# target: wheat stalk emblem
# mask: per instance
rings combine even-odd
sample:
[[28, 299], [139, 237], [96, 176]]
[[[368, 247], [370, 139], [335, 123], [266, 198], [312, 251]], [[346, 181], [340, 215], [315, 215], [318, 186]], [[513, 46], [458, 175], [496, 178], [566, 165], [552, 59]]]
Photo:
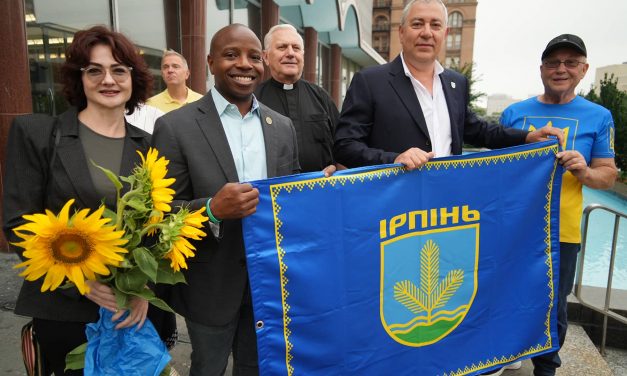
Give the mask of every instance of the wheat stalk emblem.
[[420, 289], [418, 289], [414, 283], [409, 280], [399, 281], [394, 286], [394, 298], [412, 312], [416, 314], [422, 312], [427, 312], [427, 323], [431, 322], [432, 313], [435, 309], [442, 308], [455, 293], [462, 284], [464, 277], [464, 272], [460, 269], [451, 270], [443, 280], [439, 281], [439, 246], [431, 240], [428, 240], [422, 248], [420, 254]]

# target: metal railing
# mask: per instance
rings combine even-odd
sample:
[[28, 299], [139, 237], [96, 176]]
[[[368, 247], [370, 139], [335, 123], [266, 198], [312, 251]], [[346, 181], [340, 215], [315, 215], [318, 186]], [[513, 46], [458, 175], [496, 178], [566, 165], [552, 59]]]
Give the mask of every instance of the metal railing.
[[[627, 325], [627, 318], [611, 310], [610, 306], [612, 290], [612, 284], [618, 237], [619, 226], [621, 218], [627, 218], [627, 214], [598, 204], [593, 204], [586, 207], [583, 212], [582, 243], [581, 251], [579, 256], [578, 269], [575, 285], [575, 297], [579, 300], [580, 304], [604, 315], [603, 324], [602, 339], [600, 349], [601, 354], [605, 356], [605, 346], [607, 335], [608, 317]], [[582, 283], [584, 268], [584, 264], [589, 218], [592, 211], [597, 209], [606, 211], [615, 215], [609, 269], [604, 303], [603, 307], [598, 307], [585, 300], [582, 296]]]

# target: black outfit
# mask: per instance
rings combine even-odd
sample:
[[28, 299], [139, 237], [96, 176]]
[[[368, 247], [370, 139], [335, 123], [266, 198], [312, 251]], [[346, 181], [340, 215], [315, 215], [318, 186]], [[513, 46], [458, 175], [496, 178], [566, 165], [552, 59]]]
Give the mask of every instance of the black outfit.
[[291, 85], [285, 85], [271, 78], [260, 85], [255, 93], [257, 99], [272, 109], [290, 118], [296, 130], [300, 165], [303, 172], [320, 171], [335, 162], [332, 151], [335, 128], [339, 118], [339, 113], [335, 104], [325, 90], [318, 86], [302, 79]]
[[[390, 63], [364, 69], [356, 73], [352, 80], [344, 101], [341, 115], [335, 136], [334, 155], [337, 162], [351, 168], [363, 166], [392, 163], [399, 154], [413, 147], [428, 151], [432, 151], [432, 144], [424, 116], [410, 78], [405, 75], [400, 55]], [[468, 80], [462, 75], [446, 68], [439, 76], [447, 105], [451, 128], [451, 154], [458, 155], [462, 153], [463, 142], [491, 148], [501, 148], [525, 143], [527, 132], [512, 128], [507, 128], [486, 122], [477, 116], [469, 107], [469, 91]]]
[[[102, 199], [92, 181], [79, 134], [78, 112], [72, 108], [55, 119], [47, 115], [35, 114], [16, 117], [10, 130], [7, 145], [7, 156], [4, 174], [3, 211], [3, 230], [9, 242], [21, 241], [11, 230], [27, 222], [21, 217], [25, 214], [42, 213], [46, 208], [57, 214], [69, 199], [74, 198], [75, 202], [71, 210], [90, 209], [95, 210], [100, 206]], [[41, 292], [42, 278], [32, 282], [24, 280], [15, 307], [15, 314], [34, 317], [34, 329], [42, 349], [42, 353], [48, 364], [48, 370], [62, 376], [65, 354], [86, 341], [85, 324], [99, 320], [99, 306], [84, 296], [75, 288]], [[145, 153], [149, 147], [150, 135], [126, 122], [122, 160], [119, 171], [121, 175], [129, 175], [136, 164], [142, 163], [136, 151]], [[175, 316], [150, 306], [149, 317], [164, 340], [175, 331]], [[22, 259], [23, 248], [11, 247]], [[113, 211], [116, 207], [109, 206]]]

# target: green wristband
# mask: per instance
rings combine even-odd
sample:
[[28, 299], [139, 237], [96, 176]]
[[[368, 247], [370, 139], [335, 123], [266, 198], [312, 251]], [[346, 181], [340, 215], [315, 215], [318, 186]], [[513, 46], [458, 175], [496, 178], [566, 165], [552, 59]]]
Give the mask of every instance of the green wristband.
[[206, 206], [206, 211], [208, 215], [211, 222], [215, 224], [219, 224], [221, 221], [221, 220], [216, 218], [212, 213], [210, 207], [210, 203], [212, 199], [213, 198], [209, 198], [207, 201]]

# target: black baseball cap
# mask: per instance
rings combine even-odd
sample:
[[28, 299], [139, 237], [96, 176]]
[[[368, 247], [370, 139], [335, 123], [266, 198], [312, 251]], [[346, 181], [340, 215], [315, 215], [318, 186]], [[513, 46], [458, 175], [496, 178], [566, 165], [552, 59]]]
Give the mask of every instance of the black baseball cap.
[[587, 51], [584, 43], [582, 39], [576, 35], [570, 34], [562, 34], [552, 39], [547, 45], [541, 57], [542, 60], [546, 58], [549, 54], [556, 50], [560, 48], [569, 48], [573, 49], [587, 58]]

